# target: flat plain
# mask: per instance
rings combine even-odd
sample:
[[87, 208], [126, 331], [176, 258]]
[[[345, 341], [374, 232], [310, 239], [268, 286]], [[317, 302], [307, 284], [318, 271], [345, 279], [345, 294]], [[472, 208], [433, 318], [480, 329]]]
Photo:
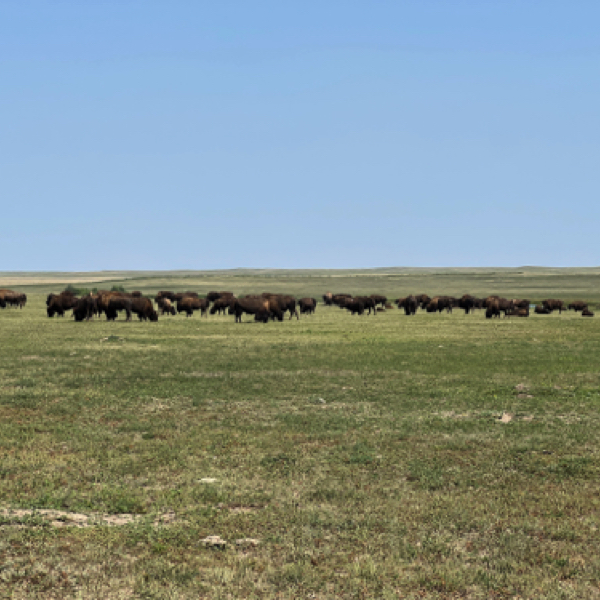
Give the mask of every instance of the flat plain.
[[161, 317], [158, 323], [89, 321], [45, 317], [45, 294], [72, 282], [94, 288], [122, 285], [151, 295], [160, 289], [206, 291], [223, 288], [239, 294], [267, 291], [319, 297], [325, 292], [383, 293], [393, 298], [407, 293], [501, 295], [509, 297], [581, 299], [600, 305], [600, 269], [519, 269], [484, 270], [265, 271], [77, 274], [0, 274], [0, 285], [28, 292], [27, 308], [0, 311], [0, 598], [509, 598], [600, 598], [600, 461], [600, 320], [574, 314], [486, 320], [482, 312], [405, 315], [396, 309], [363, 318], [320, 304], [315, 314], [278, 323], [234, 323], [232, 316]]

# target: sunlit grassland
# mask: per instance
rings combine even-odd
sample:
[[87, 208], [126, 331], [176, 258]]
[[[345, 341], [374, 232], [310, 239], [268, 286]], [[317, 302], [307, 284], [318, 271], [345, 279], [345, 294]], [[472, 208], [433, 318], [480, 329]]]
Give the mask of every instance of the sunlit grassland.
[[[162, 317], [158, 323], [75, 323], [69, 319], [47, 319], [41, 288], [22, 310], [0, 310], [0, 509], [7, 509], [0, 518], [0, 597], [281, 598], [597, 598], [600, 594], [599, 517], [600, 321], [571, 314], [487, 321], [481, 313], [406, 317], [396, 309], [370, 317], [352, 317], [338, 309], [319, 306], [316, 315], [281, 323], [235, 325], [232, 317]], [[133, 514], [132, 521], [120, 526], [90, 523], [89, 527], [54, 526], [40, 514], [14, 513], [18, 509], [51, 509], [93, 516]], [[301, 277], [297, 283], [256, 275], [242, 286], [227, 278], [218, 281], [232, 291], [277, 291], [290, 285], [299, 296], [327, 291]], [[146, 292], [162, 287], [203, 291], [196, 282], [147, 281]], [[565, 288], [523, 280], [522, 290], [543, 289], [542, 296], [565, 297]], [[421, 281], [413, 292], [448, 291], [443, 279], [430, 286]], [[600, 299], [593, 278], [585, 289], [571, 298]], [[403, 292], [374, 280], [363, 284], [373, 292]], [[200, 542], [212, 534], [228, 542], [221, 550]], [[349, 278], [338, 291], [358, 291]], [[473, 294], [485, 284], [472, 279]], [[259, 542], [236, 545], [236, 540], [249, 538]], [[492, 280], [490, 294], [502, 284]]]

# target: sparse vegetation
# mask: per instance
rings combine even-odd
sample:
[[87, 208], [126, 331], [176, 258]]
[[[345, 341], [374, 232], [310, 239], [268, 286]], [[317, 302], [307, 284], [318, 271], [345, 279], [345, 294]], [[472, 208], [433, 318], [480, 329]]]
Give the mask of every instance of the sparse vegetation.
[[[320, 305], [314, 315], [279, 323], [236, 325], [230, 317], [160, 319], [158, 323], [92, 321], [88, 324], [45, 317], [45, 287], [28, 291], [27, 309], [0, 312], [0, 565], [0, 597], [197, 598], [597, 598], [600, 579], [598, 504], [600, 392], [600, 324], [574, 313], [486, 322], [482, 313], [404, 316], [398, 309], [363, 318]], [[181, 289], [286, 289], [286, 281], [254, 277], [252, 284], [233, 278], [219, 286], [186, 280]], [[307, 278], [289, 285], [297, 295], [315, 296], [326, 287], [359, 292], [346, 280], [343, 286]], [[557, 281], [553, 290], [514, 296], [599, 299], [595, 284], [570, 296]], [[459, 291], [448, 277], [436, 285], [411, 283], [413, 291]], [[355, 278], [365, 290], [391, 293], [374, 278]], [[166, 286], [148, 279], [130, 285], [148, 294]], [[490, 293], [502, 286], [488, 274]], [[203, 541], [216, 535], [227, 544]]]

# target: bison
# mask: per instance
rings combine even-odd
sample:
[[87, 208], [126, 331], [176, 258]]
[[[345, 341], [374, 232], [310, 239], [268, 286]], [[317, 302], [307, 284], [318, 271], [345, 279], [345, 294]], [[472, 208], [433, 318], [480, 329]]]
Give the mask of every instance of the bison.
[[155, 310], [153, 306], [152, 302], [149, 298], [137, 297], [133, 297], [131, 303], [131, 311], [137, 315], [140, 321], [150, 320], [154, 322], [158, 321], [158, 314]]
[[564, 304], [563, 300], [553, 299], [542, 300], [542, 306], [551, 312], [558, 310], [561, 315], [564, 309]]
[[370, 315], [372, 310], [374, 315], [378, 314], [377, 313], [376, 308], [376, 303], [372, 297], [361, 296], [353, 298], [355, 301], [359, 301], [363, 303], [364, 309], [368, 309], [368, 314]]
[[161, 311], [161, 315], [169, 314], [174, 315], [178, 314], [171, 301], [167, 298], [163, 298], [157, 303]]
[[536, 305], [534, 309], [534, 313], [536, 314], [547, 315], [551, 314], [551, 311], [541, 305]]
[[582, 311], [588, 309], [588, 305], [586, 302], [582, 301], [574, 301], [568, 305], [568, 310], [573, 310], [576, 312]]
[[399, 298], [396, 302], [398, 308], [403, 308], [407, 316], [411, 315], [415, 315], [419, 305], [417, 298], [413, 295], [411, 295], [403, 298]]
[[358, 299], [347, 299], [342, 307], [346, 309], [352, 314], [364, 315], [365, 307], [363, 301]]
[[374, 294], [373, 294], [369, 297], [374, 301], [376, 306], [380, 304], [383, 308], [387, 302], [387, 297], [386, 297], [382, 295]]
[[213, 304], [209, 311], [211, 315], [223, 313], [232, 306], [235, 299], [233, 296], [221, 296], [213, 302]]
[[79, 322], [85, 320], [89, 321], [97, 311], [97, 298], [93, 294], [89, 294], [78, 299], [73, 307], [73, 316], [75, 320]]
[[192, 317], [194, 310], [201, 310], [201, 316], [206, 313], [209, 302], [205, 299], [201, 299], [196, 297], [188, 296], [184, 296], [177, 300], [177, 313], [185, 312], [187, 317]]
[[114, 295], [116, 296], [109, 297], [104, 311], [106, 315], [107, 320], [112, 321], [116, 320], [118, 313], [124, 310], [126, 313], [126, 320], [127, 322], [131, 321], [132, 311], [132, 298], [124, 295], [120, 296]]
[[270, 317], [274, 317], [281, 321], [283, 320], [283, 313], [279, 306], [269, 298], [259, 297], [246, 297], [244, 298], [235, 299], [232, 307], [236, 323], [241, 323], [241, 317], [243, 313], [247, 314], [254, 315], [256, 320], [266, 323]]
[[582, 316], [587, 317], [592, 317], [594, 316], [594, 312], [590, 311], [588, 308], [584, 308], [586, 309], [582, 310]]
[[296, 300], [293, 296], [287, 295], [273, 294], [267, 293], [263, 293], [261, 297], [271, 300], [272, 304], [276, 304], [282, 313], [289, 311], [290, 315], [289, 320], [294, 314], [299, 320], [299, 315], [296, 306]]
[[70, 310], [74, 308], [79, 298], [75, 296], [70, 292], [64, 292], [58, 295], [54, 294], [50, 294], [47, 299], [47, 314], [51, 319], [55, 315], [64, 316], [65, 311]]
[[302, 298], [298, 301], [298, 305], [302, 314], [314, 314], [316, 309], [317, 303], [316, 299], [312, 298], [304, 297], [306, 298]]

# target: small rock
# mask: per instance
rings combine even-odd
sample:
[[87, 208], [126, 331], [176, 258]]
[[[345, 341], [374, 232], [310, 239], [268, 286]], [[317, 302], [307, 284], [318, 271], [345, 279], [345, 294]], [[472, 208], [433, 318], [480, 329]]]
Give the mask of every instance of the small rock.
[[261, 542], [257, 539], [251, 538], [245, 538], [241, 539], [237, 539], [235, 543], [239, 546], [246, 546], [244, 547], [250, 546], [257, 547], [260, 543]]
[[200, 541], [206, 546], [215, 547], [224, 547], [227, 545], [227, 541], [223, 540], [220, 536], [212, 535], [214, 536], [208, 536]]
[[322, 404], [326, 404], [326, 403], [325, 399], [321, 398], [318, 398], [317, 401]]
[[214, 483], [218, 480], [215, 478], [207, 477], [209, 478], [203, 478], [199, 480], [199, 482], [204, 483]]
[[517, 394], [517, 398], [521, 398], [521, 399], [525, 398], [530, 399], [534, 397], [533, 395], [521, 393], [519, 394]]
[[508, 423], [513, 419], [513, 415], [510, 414], [505, 412], [501, 415], [500, 422], [504, 423]]

